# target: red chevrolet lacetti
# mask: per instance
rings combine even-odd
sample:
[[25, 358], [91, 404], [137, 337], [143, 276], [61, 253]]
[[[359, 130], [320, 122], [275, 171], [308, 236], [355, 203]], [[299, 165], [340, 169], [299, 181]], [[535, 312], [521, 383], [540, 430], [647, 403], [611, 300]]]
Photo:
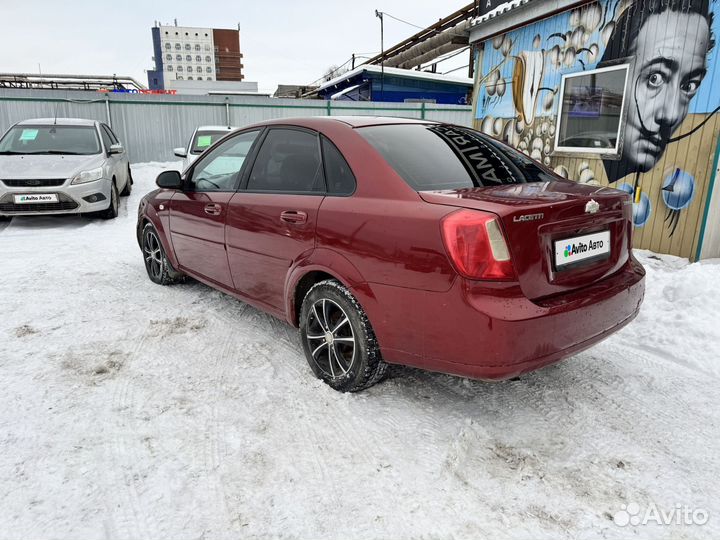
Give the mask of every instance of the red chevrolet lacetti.
[[186, 172], [166, 171], [157, 176], [158, 188], [140, 202], [137, 232], [148, 275], [153, 282], [166, 285], [188, 275], [298, 327], [305, 354], [314, 374], [338, 391], [358, 391], [380, 381], [389, 362], [485, 380], [505, 379], [550, 364], [591, 346], [630, 322], [637, 314], [644, 295], [644, 270], [632, 255], [632, 200], [624, 191], [566, 181], [515, 150], [471, 129], [439, 123], [389, 118], [337, 117], [269, 121], [234, 132], [215, 143]]

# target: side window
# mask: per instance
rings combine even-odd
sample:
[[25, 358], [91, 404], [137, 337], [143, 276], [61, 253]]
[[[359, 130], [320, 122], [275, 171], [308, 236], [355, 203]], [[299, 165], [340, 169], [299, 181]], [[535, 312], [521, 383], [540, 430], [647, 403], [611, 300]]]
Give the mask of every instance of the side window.
[[354, 192], [356, 184], [355, 178], [347, 162], [334, 144], [324, 137], [321, 137], [324, 162], [324, 170], [328, 193], [339, 195], [349, 195]]
[[100, 133], [102, 138], [105, 151], [108, 152], [110, 148], [111, 145], [113, 144], [111, 139], [104, 125], [101, 125]]
[[289, 129], [271, 129], [261, 147], [251, 173], [247, 190], [264, 191], [295, 192], [316, 192], [325, 190], [322, 171], [318, 139], [317, 135], [302, 131]]
[[191, 176], [189, 189], [195, 191], [235, 191], [238, 175], [242, 168], [244, 162], [260, 132], [258, 129], [250, 132], [243, 133], [229, 139], [212, 148], [193, 171]]
[[103, 124], [102, 125], [102, 129], [107, 132], [112, 142], [112, 144], [116, 144], [120, 142], [119, 141], [112, 130], [107, 125]]

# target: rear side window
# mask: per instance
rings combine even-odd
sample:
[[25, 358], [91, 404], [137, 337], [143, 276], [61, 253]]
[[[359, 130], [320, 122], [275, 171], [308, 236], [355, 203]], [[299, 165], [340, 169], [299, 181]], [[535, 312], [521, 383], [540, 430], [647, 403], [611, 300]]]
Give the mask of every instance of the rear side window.
[[467, 188], [509, 184], [525, 182], [524, 176], [514, 171], [500, 147], [478, 132], [466, 128], [444, 125], [405, 124], [401, 125], [387, 125], [358, 128], [357, 132], [381, 153], [385, 159], [410, 186], [419, 191]]
[[271, 129], [264, 140], [256, 158], [248, 184], [247, 189], [257, 191], [304, 192], [325, 191], [322, 171], [319, 142], [317, 135], [298, 130], [286, 129]]
[[356, 184], [355, 178], [346, 161], [334, 144], [324, 137], [321, 137], [322, 149], [325, 168], [325, 175], [328, 193], [339, 195], [349, 195], [354, 192]]

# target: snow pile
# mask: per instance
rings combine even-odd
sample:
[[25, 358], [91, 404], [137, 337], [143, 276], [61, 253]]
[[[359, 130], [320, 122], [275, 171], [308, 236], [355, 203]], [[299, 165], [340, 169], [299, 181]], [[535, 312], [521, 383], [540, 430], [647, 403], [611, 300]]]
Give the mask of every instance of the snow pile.
[[[720, 393], [718, 359], [720, 336], [720, 267], [717, 261], [698, 264], [644, 252], [637, 254], [648, 270], [646, 301], [638, 320], [605, 342], [565, 362], [505, 383], [489, 384], [404, 368], [393, 369], [391, 379], [361, 394], [339, 395], [314, 379], [300, 351], [295, 331], [273, 318], [194, 281], [163, 288], [148, 281], [135, 238], [136, 205], [159, 171], [178, 164], [133, 165], [136, 187], [115, 221], [91, 221], [77, 217], [16, 219], [0, 226], [2, 257], [0, 337], [0, 530], [3, 538], [434, 538], [719, 538], [720, 506], [717, 495]], [[612, 518], [628, 504], [672, 510], [679, 504], [710, 513], [707, 525], [618, 525]]]

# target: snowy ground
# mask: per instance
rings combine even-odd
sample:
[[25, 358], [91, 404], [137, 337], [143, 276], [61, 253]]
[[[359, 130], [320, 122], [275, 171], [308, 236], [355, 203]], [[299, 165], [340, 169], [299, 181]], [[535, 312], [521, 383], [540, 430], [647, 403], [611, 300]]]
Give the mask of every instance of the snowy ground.
[[[148, 281], [133, 233], [140, 195], [152, 189], [160, 163], [134, 166], [135, 190], [115, 222], [90, 221], [80, 218], [23, 218], [0, 228], [0, 539], [313, 538], [719, 538], [720, 530], [719, 492], [720, 260], [691, 265], [680, 259], [638, 254], [648, 272], [646, 301], [638, 320], [607, 341], [565, 362], [514, 381], [490, 384], [397, 367], [389, 380], [361, 394], [338, 394], [311, 377], [293, 328], [195, 281], [163, 288]], [[706, 525], [617, 525], [612, 517], [630, 503], [669, 512], [681, 505], [709, 513]]]

